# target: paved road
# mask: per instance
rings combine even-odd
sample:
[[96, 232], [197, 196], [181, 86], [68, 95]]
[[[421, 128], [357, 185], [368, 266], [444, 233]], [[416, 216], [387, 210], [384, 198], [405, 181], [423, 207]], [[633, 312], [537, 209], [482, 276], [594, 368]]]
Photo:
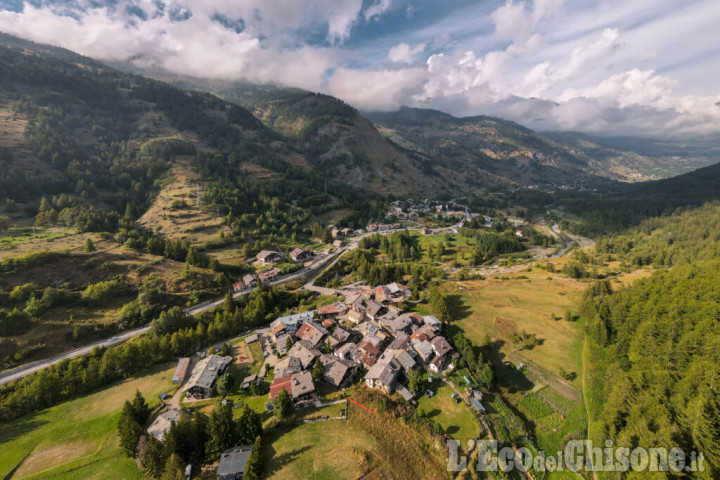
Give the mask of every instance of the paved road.
[[0, 373], [0, 385], [4, 384], [31, 374], [65, 359], [69, 359], [88, 354], [96, 347], [107, 347], [119, 344], [137, 335], [143, 334], [149, 330], [150, 326], [148, 325], [137, 329], [126, 331], [113, 337], [64, 353], [55, 357], [26, 364]]
[[[47, 367], [60, 362], [65, 359], [69, 359], [89, 354], [96, 347], [107, 347], [116, 345], [126, 341], [134, 336], [144, 334], [150, 329], [150, 324], [142, 327], [124, 332], [105, 340], [101, 340], [86, 346], [50, 358], [29, 363], [0, 373], [0, 385], [22, 378]], [[361, 238], [377, 233], [383, 234], [389, 234], [402, 229], [377, 232], [369, 232], [357, 237], [353, 241], [339, 249], [336, 253], [329, 255], [307, 268], [300, 271], [267, 283], [269, 285], [280, 285], [292, 282], [299, 279], [307, 278], [308, 274], [313, 278], [323, 270], [332, 267], [346, 252], [357, 248]], [[220, 306], [224, 301], [224, 297], [216, 300], [203, 302], [185, 309], [186, 313], [190, 315], [196, 315]], [[252, 289], [233, 294], [233, 299], [250, 293]], [[305, 286], [312, 286], [312, 279]]]

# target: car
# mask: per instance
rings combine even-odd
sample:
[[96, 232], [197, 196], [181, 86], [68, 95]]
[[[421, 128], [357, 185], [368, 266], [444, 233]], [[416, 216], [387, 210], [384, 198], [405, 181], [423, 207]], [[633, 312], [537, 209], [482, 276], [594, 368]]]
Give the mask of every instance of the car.
[[458, 397], [458, 393], [457, 392], [453, 392], [451, 395], [451, 398], [454, 399]]
[[435, 393], [431, 391], [433, 390], [428, 389], [425, 393], [425, 395], [429, 398], [433, 396], [434, 394]]

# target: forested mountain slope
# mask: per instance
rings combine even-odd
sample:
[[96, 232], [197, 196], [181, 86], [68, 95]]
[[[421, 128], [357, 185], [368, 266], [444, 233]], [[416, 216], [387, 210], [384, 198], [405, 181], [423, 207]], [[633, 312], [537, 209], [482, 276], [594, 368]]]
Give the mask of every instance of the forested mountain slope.
[[720, 199], [720, 164], [715, 164], [675, 177], [656, 181], [627, 185], [617, 185], [601, 195], [590, 192], [572, 193], [558, 196], [557, 201], [580, 218], [580, 222], [570, 226], [577, 232], [586, 235], [595, 235], [620, 231], [630, 226], [638, 225], [644, 219], [671, 214], [678, 208], [699, 206], [708, 201]]
[[[617, 446], [671, 447], [678, 446], [685, 450], [702, 452], [706, 459], [706, 473], [688, 475], [692, 478], [717, 478], [720, 473], [720, 292], [718, 277], [720, 270], [720, 204], [716, 202], [662, 219], [648, 220], [629, 233], [608, 237], [598, 242], [598, 251], [631, 263], [671, 266], [614, 293], [608, 282], [597, 284], [586, 292], [582, 310], [590, 340], [594, 346], [590, 364], [595, 373], [594, 418], [591, 434], [596, 443], [612, 438]], [[627, 478], [645, 478], [640, 473]]]

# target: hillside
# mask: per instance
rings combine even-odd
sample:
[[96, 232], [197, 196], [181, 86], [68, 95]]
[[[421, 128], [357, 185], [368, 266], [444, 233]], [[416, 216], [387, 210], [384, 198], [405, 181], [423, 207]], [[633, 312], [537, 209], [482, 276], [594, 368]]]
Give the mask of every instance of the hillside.
[[383, 137], [369, 120], [358, 113], [356, 109], [333, 97], [292, 88], [241, 83], [209, 88], [220, 97], [247, 108], [266, 125], [289, 140], [297, 150], [301, 151], [313, 167], [329, 175], [331, 179], [343, 184], [364, 189], [369, 188], [384, 194], [395, 196], [404, 194], [423, 195], [448, 192], [457, 187], [466, 188], [475, 182], [471, 179], [459, 177], [453, 172], [440, 169], [427, 157], [409, 154], [394, 146]]
[[720, 432], [718, 394], [718, 319], [720, 306], [717, 283], [720, 211], [717, 201], [661, 219], [650, 219], [628, 232], [607, 237], [598, 242], [598, 252], [606, 259], [623, 261], [631, 265], [653, 265], [659, 268], [649, 277], [622, 289], [608, 283], [599, 283], [588, 289], [581, 308], [592, 350], [587, 364], [592, 365], [589, 399], [592, 420], [591, 437], [596, 441], [611, 439], [617, 444], [666, 447], [679, 446], [687, 452], [695, 451], [704, 453], [706, 473], [696, 478], [717, 478], [720, 473]]
[[636, 225], [647, 218], [670, 215], [678, 208], [697, 207], [708, 201], [717, 200], [720, 196], [720, 192], [717, 187], [720, 183], [720, 164], [716, 164], [674, 177], [661, 180], [627, 185], [621, 185], [600, 194], [592, 192], [569, 193], [558, 197], [557, 203], [566, 207], [568, 211], [576, 215], [580, 222], [571, 225], [576, 232], [586, 235], [594, 235], [620, 231], [629, 226]]
[[685, 141], [669, 139], [665, 140], [633, 137], [599, 137], [577, 132], [544, 132], [543, 134], [551, 139], [571, 145], [583, 154], [592, 157], [614, 172], [621, 172], [626, 176], [637, 180], [660, 179], [683, 174], [693, 170], [720, 162], [720, 145], [716, 139], [694, 139]]

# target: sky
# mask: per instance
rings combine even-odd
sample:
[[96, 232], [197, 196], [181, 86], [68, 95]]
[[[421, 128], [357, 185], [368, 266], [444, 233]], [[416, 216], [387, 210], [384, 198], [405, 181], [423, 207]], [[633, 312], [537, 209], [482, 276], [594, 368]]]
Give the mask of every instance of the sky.
[[362, 110], [392, 111], [405, 106], [437, 109], [457, 116], [492, 115], [515, 121], [535, 130], [583, 131], [592, 134], [687, 138], [720, 134], [720, 27], [720, 1], [712, 0], [217, 0], [0, 0], [0, 30], [31, 40], [61, 46], [102, 61], [128, 63], [139, 69], [158, 70], [204, 78], [276, 83], [331, 94]]

